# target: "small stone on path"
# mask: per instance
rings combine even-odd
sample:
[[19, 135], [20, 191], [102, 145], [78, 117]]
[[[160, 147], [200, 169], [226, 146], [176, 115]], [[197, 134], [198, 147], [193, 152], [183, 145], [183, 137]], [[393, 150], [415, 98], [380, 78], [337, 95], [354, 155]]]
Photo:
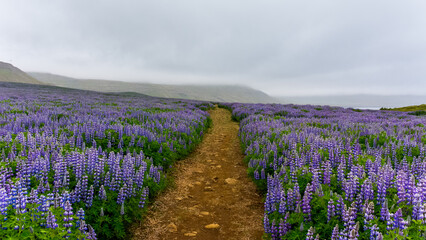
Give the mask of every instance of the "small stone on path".
[[205, 216], [209, 215], [209, 212], [205, 211], [201, 211], [200, 214]]
[[213, 191], [212, 187], [208, 187], [210, 186], [206, 187], [205, 186], [204, 191]]
[[170, 223], [167, 227], [169, 232], [177, 232], [178, 230], [177, 231], [177, 227], [174, 223]]
[[238, 180], [232, 178], [229, 178], [225, 179], [225, 182], [230, 185], [234, 185], [237, 184]]
[[208, 229], [216, 229], [220, 227], [219, 224], [214, 223], [212, 224], [206, 225], [205, 228]]
[[187, 233], [185, 233], [184, 236], [191, 237], [195, 237], [197, 234], [197, 232], [195, 231]]

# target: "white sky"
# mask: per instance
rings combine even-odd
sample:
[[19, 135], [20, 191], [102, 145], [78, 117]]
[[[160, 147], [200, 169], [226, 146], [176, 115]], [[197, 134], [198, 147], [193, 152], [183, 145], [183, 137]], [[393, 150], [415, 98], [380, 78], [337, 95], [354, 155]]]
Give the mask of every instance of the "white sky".
[[26, 71], [47, 72], [81, 78], [95, 78], [158, 83], [243, 84], [262, 90], [271, 95], [314, 95], [367, 93], [372, 94], [426, 94], [426, 0], [405, 1], [387, 0], [320, 0], [316, 1], [298, 0], [256, 0], [216, 0], [94, 1], [0, 0], [0, 61], [9, 62]]

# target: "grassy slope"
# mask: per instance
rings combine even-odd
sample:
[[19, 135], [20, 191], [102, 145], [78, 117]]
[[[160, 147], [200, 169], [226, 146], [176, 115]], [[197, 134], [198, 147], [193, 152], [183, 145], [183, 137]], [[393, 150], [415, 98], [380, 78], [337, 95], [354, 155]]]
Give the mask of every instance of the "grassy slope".
[[422, 111], [426, 111], [426, 104], [422, 104], [420, 105], [416, 105], [403, 107], [397, 108], [383, 109], [385, 110], [400, 111], [407, 112]]
[[32, 76], [40, 81], [54, 85], [64, 87], [105, 92], [133, 92], [140, 93], [156, 97], [202, 100], [208, 101], [229, 102], [267, 103], [277, 102], [277, 100], [260, 91], [242, 86], [228, 86], [212, 85], [208, 86], [198, 85], [176, 85], [156, 84], [127, 82], [100, 80], [88, 80], [76, 79], [57, 75], [42, 73], [28, 73]]
[[11, 82], [20, 83], [39, 84], [43, 84], [43, 83], [30, 76], [21, 70], [8, 63], [0, 62], [0, 82]]

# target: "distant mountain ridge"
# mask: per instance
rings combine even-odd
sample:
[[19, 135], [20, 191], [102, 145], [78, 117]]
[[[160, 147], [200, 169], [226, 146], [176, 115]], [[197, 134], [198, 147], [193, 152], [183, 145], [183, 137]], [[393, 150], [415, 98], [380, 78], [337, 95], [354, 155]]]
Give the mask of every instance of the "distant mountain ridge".
[[226, 102], [257, 103], [273, 103], [278, 101], [271, 97], [264, 92], [243, 86], [209, 85], [173, 85], [157, 84], [141, 83], [105, 80], [81, 79], [77, 79], [48, 73], [30, 72], [28, 74], [40, 81], [44, 83], [62, 87], [105, 92], [134, 92], [156, 97], [199, 100], [209, 101]]
[[43, 84], [43, 83], [30, 76], [29, 75], [18, 68], [9, 63], [3, 62], [0, 61], [0, 82], [11, 82], [20, 83], [39, 84]]

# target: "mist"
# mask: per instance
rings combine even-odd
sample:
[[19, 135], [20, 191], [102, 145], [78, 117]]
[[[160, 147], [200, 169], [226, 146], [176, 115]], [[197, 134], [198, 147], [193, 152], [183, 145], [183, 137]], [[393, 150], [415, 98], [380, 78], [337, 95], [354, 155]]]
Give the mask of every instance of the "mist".
[[0, 10], [0, 51], [2, 60], [10, 62], [26, 71], [47, 72], [84, 79], [105, 79], [140, 82], [176, 84], [230, 84], [247, 85], [275, 96], [297, 97], [305, 96], [356, 95], [360, 94], [379, 95], [426, 95], [426, 2], [422, 1], [307, 1], [303, 0], [293, 1], [204, 1], [187, 0], [181, 1], [101, 1], [13, 1], [3, 1]]

